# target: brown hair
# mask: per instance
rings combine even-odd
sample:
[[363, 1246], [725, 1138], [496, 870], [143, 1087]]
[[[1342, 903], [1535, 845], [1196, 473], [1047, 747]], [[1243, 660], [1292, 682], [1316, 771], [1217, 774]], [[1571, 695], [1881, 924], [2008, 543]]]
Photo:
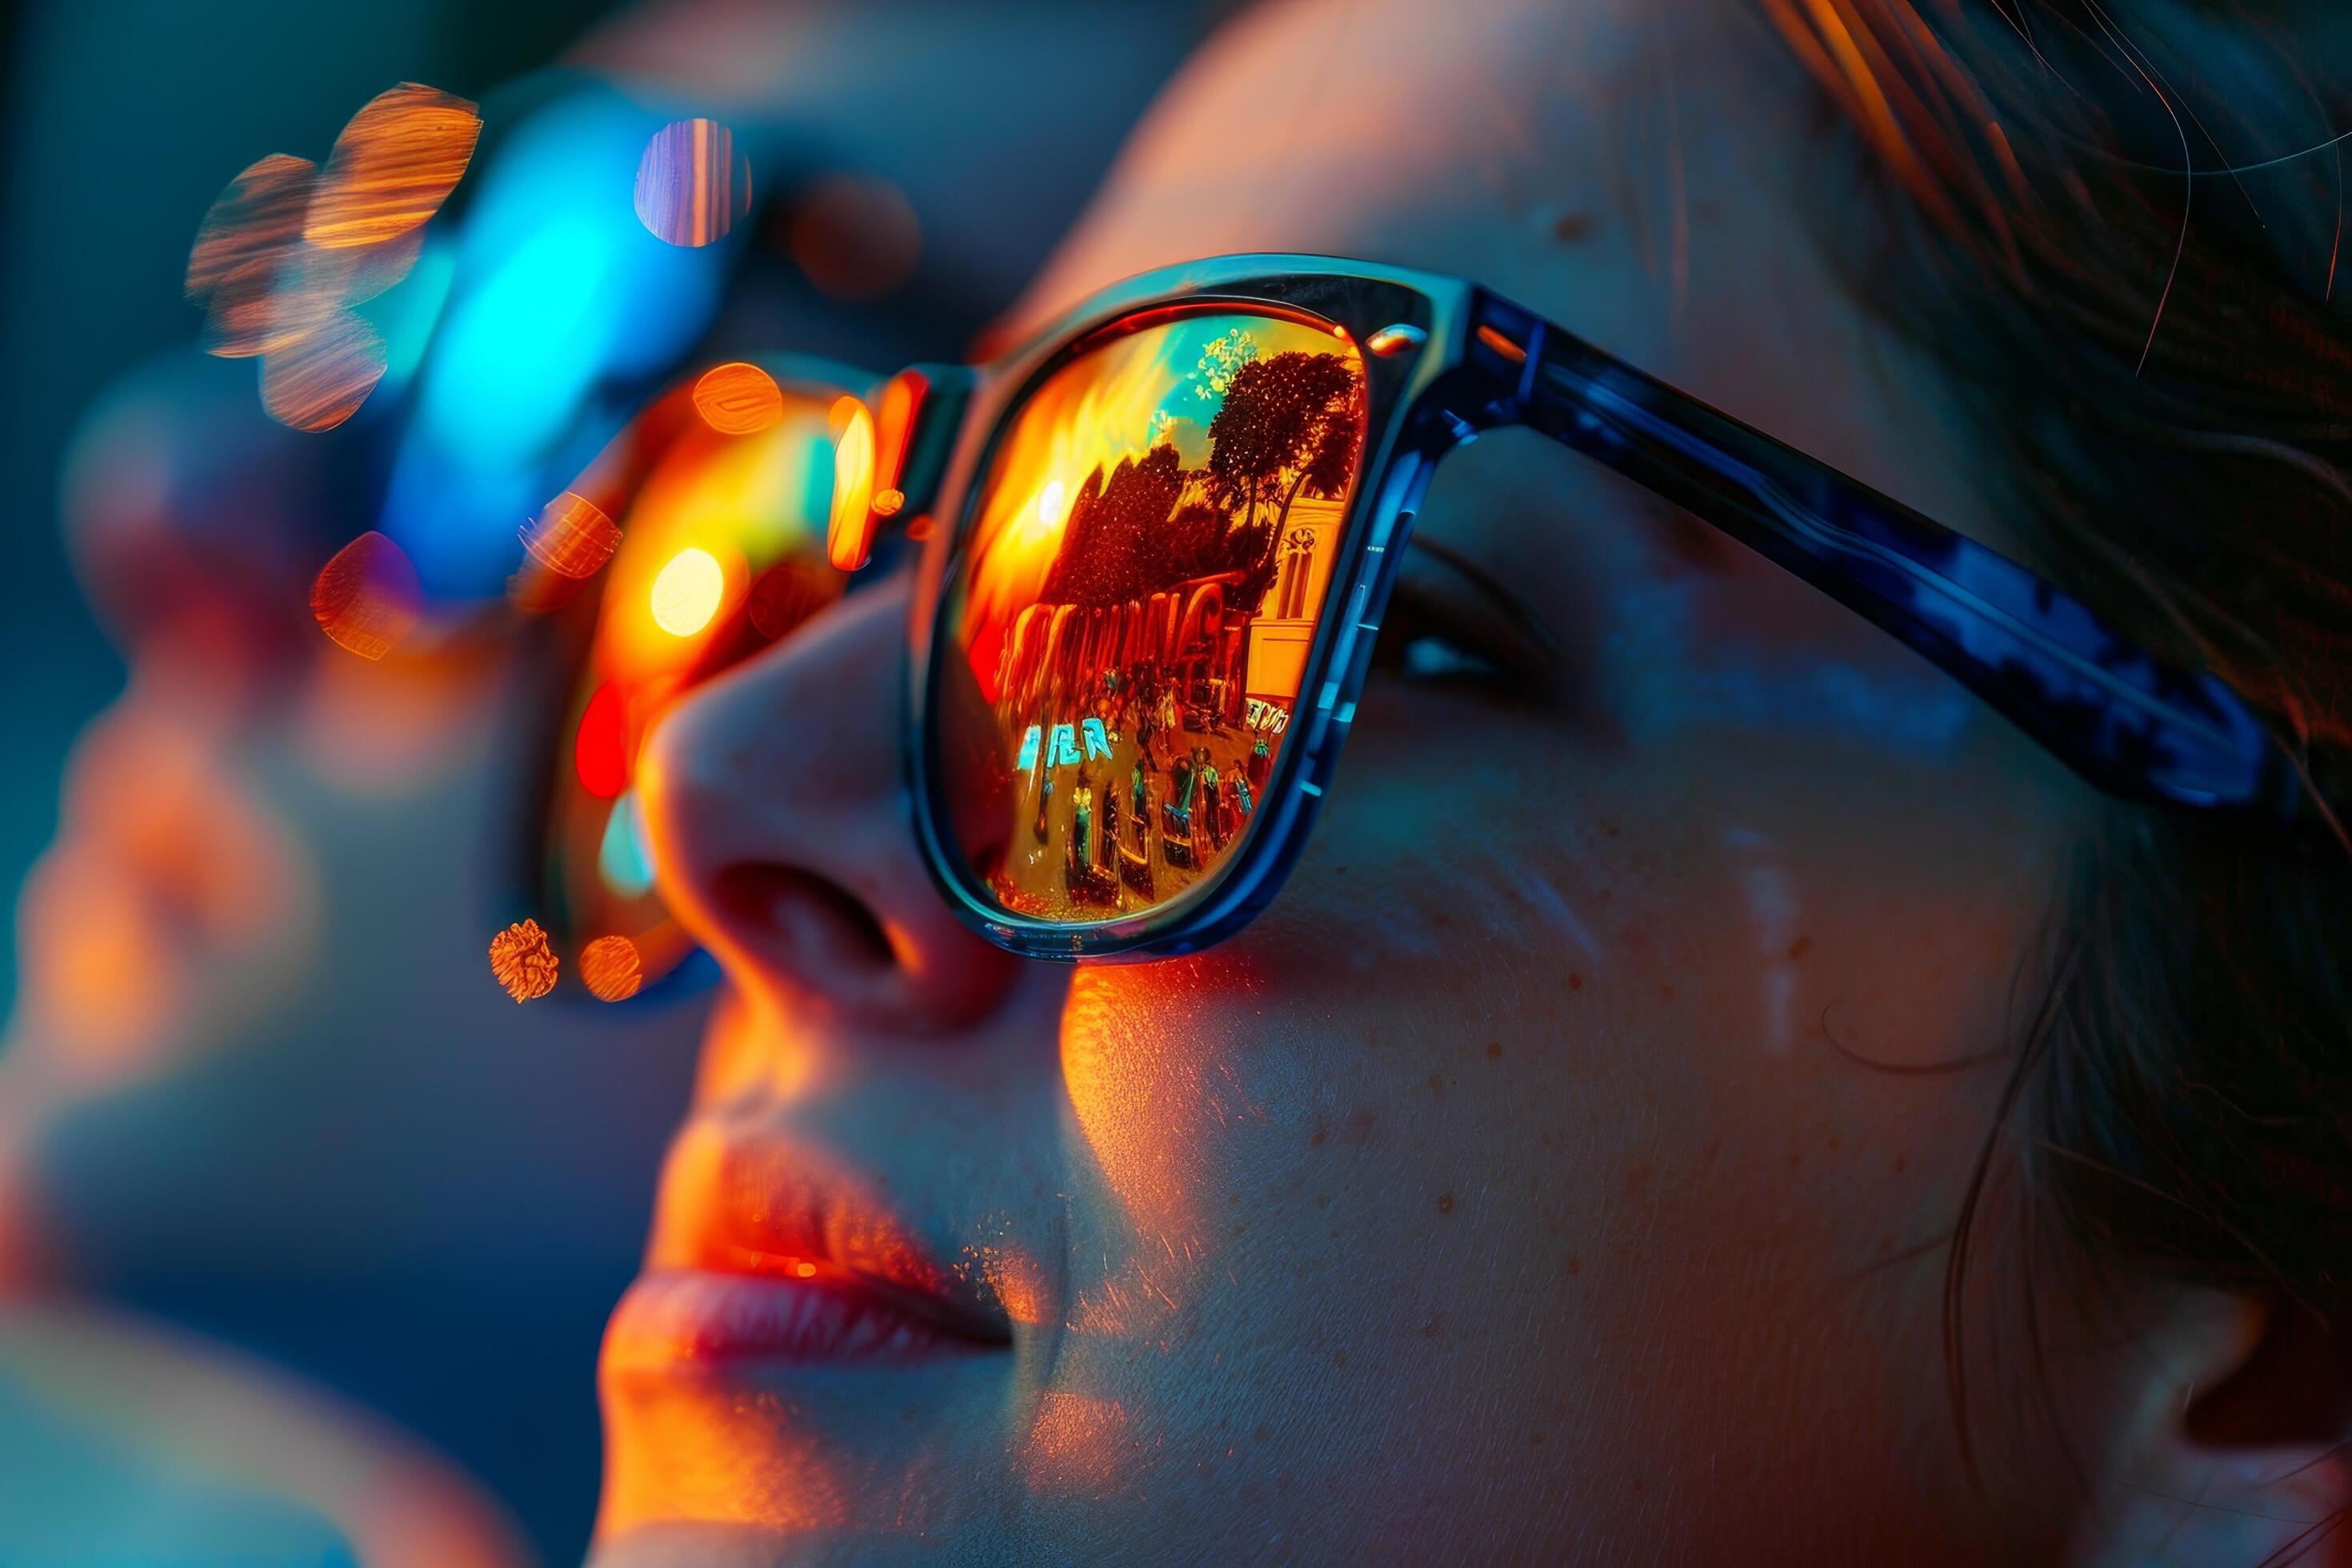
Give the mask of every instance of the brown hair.
[[1852, 150], [1851, 174], [1888, 199], [1814, 203], [1868, 298], [1955, 372], [1970, 437], [1998, 458], [1999, 496], [2038, 566], [2109, 608], [2158, 646], [2220, 669], [2264, 709], [2306, 775], [2322, 832], [2247, 834], [2139, 807], [2102, 811], [2073, 869], [2039, 973], [2042, 1002], [2019, 1051], [1947, 1263], [1948, 1363], [1965, 1442], [1967, 1394], [1957, 1312], [1969, 1269], [1971, 1226], [2000, 1176], [2089, 1259], [2277, 1298], [2324, 1320], [2352, 1307], [2352, 855], [2336, 815], [2352, 724], [2352, 321], [2336, 300], [2345, 184], [2332, 110], [2308, 75], [2317, 61], [2347, 58], [2347, 33], [2291, 35], [2258, 16], [2190, 5], [2166, 11], [2162, 30], [2098, 0], [1763, 0], [1766, 10], [1827, 96], [1825, 152]]

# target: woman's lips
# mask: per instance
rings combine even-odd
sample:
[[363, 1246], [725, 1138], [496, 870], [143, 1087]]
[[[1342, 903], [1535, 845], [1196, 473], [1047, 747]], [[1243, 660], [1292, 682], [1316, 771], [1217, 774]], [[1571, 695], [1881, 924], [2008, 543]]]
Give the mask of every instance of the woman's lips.
[[818, 1365], [898, 1365], [1010, 1346], [1013, 1328], [1002, 1307], [964, 1275], [946, 1268], [879, 1195], [877, 1181], [862, 1177], [829, 1151], [713, 1119], [689, 1123], [670, 1156], [646, 1272], [625, 1296], [607, 1331], [606, 1369], [667, 1370], [744, 1363]]
[[669, 1369], [755, 1362], [794, 1364], [905, 1366], [944, 1356], [1001, 1349], [1010, 1342], [1007, 1335], [950, 1304], [822, 1262], [784, 1259], [781, 1268], [728, 1274], [699, 1268], [655, 1271], [642, 1276], [625, 1295], [609, 1329], [606, 1356], [608, 1369], [642, 1366]]

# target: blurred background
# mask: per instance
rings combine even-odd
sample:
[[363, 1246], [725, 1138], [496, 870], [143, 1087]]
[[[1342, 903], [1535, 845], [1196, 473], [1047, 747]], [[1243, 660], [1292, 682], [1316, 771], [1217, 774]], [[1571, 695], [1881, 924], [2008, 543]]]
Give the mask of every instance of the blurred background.
[[[0, 664], [11, 676], [10, 743], [0, 751], [0, 879], [12, 889], [16, 938], [0, 961], [0, 1561], [574, 1561], [587, 1542], [598, 1476], [593, 1363], [604, 1314], [635, 1268], [663, 1141], [685, 1103], [706, 994], [686, 980], [611, 1009], [562, 994], [517, 1011], [483, 956], [509, 897], [516, 826], [568, 688], [497, 628], [520, 525], [661, 388], [720, 360], [803, 351], [873, 371], [962, 355], [1048, 253], [1158, 86], [1232, 5], [1162, 4], [676, 4], [31, 0], [0, 11], [7, 152], [0, 256]], [[364, 309], [387, 344], [383, 380], [339, 428], [292, 430], [263, 411], [252, 362], [202, 352], [206, 316], [183, 295], [191, 244], [230, 178], [269, 153], [321, 161], [361, 105], [405, 80], [478, 103], [481, 141], [404, 279]], [[650, 132], [687, 115], [723, 121], [751, 174], [749, 208], [714, 244], [666, 247], [627, 217], [630, 164]], [[394, 539], [422, 579], [427, 634], [378, 665], [350, 658], [318, 635], [303, 595], [335, 550], [370, 529]]]

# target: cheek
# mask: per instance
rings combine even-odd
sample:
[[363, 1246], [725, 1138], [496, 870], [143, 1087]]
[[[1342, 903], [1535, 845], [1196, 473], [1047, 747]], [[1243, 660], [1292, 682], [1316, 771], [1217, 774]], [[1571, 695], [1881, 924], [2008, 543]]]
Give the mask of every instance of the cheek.
[[[1649, 1458], [1734, 1423], [1755, 1367], [1792, 1368], [1827, 1448], [1892, 1438], [1934, 1404], [1935, 1265], [1906, 1262], [1937, 1237], [1989, 1114], [1997, 1073], [1901, 1075], [1856, 1065], [1854, 1055], [1913, 1066], [1975, 1054], [2000, 1040], [2000, 1002], [2037, 900], [2026, 804], [1990, 793], [1921, 850], [1916, 803], [1939, 768], [1897, 759], [1837, 802], [1770, 780], [1818, 780], [1818, 741], [1712, 736], [1705, 758], [1670, 742], [1608, 753], [1515, 723], [1466, 721], [1413, 692], [1382, 693], [1387, 717], [1353, 739], [1331, 806], [1292, 882], [1245, 937], [1196, 959], [1078, 973], [1061, 1041], [1076, 1162], [1066, 1385], [1116, 1408], [1130, 1440], [1168, 1463], [1225, 1451], [1189, 1380], [1254, 1367], [1293, 1419], [1418, 1420], [1494, 1462], [1540, 1446], [1588, 1468], [1620, 1464], [1630, 1436]], [[1373, 1487], [1387, 1458], [1350, 1450], [1333, 1470]], [[1785, 1470], [1792, 1454], [1756, 1454], [1755, 1474]]]

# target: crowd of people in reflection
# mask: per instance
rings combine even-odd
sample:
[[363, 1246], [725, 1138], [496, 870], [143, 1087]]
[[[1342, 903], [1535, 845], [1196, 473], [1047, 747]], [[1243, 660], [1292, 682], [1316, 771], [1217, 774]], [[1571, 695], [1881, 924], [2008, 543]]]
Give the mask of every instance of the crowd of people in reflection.
[[1109, 910], [1162, 900], [1211, 868], [1240, 837], [1262, 800], [1285, 712], [1278, 706], [1254, 704], [1247, 722], [1228, 680], [1181, 674], [1157, 679], [1149, 669], [1107, 672], [1087, 712], [1076, 724], [1034, 725], [1023, 739], [1024, 763], [1034, 797], [1031, 832], [1039, 847], [1049, 845], [1061, 828], [1063, 888], [1071, 903]]

